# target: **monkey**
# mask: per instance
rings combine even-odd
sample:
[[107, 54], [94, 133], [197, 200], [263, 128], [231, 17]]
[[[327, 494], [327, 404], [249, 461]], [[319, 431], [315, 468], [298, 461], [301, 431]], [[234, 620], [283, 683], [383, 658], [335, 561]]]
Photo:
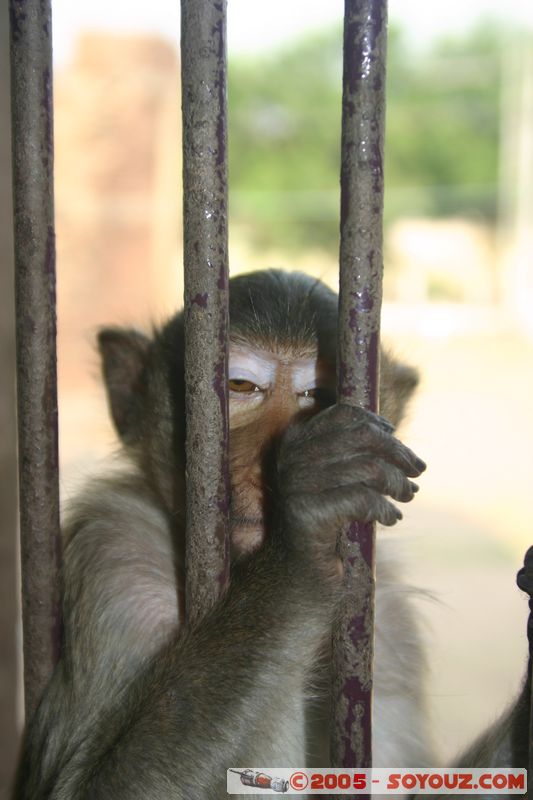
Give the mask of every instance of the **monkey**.
[[[533, 546], [526, 553], [523, 566], [517, 574], [517, 586], [529, 596], [530, 611], [527, 626], [527, 632], [529, 643], [529, 656], [527, 668], [519, 691], [515, 700], [510, 703], [493, 723], [488, 726], [467, 748], [454, 759], [453, 766], [461, 768], [498, 768], [529, 769], [529, 749], [531, 741], [531, 681], [533, 657]], [[497, 796], [489, 793], [476, 795], [482, 800]], [[433, 796], [439, 800], [450, 795], [435, 795]], [[472, 795], [456, 795], [461, 798]], [[413, 795], [414, 800], [422, 795]], [[509, 797], [513, 795], [502, 795]]]
[[[393, 435], [419, 379], [415, 370], [381, 353], [381, 415], [335, 402], [337, 295], [321, 282], [303, 274], [269, 270], [236, 277], [230, 281], [229, 395], [231, 510], [231, 577], [228, 590], [201, 620], [187, 625], [184, 612], [184, 322], [182, 311], [148, 337], [133, 329], [107, 328], [99, 332], [98, 343], [110, 413], [122, 447], [125, 467], [91, 479], [65, 514], [62, 578], [63, 639], [61, 656], [34, 717], [27, 722], [13, 796], [17, 800], [164, 800], [176, 798], [209, 800], [226, 796], [226, 769], [233, 766], [329, 764], [323, 733], [327, 731], [328, 640], [343, 587], [335, 546], [338, 528], [352, 519], [392, 526], [402, 517], [396, 503], [412, 501], [425, 463]], [[422, 689], [425, 656], [410, 592], [405, 589], [387, 534], [379, 533], [377, 551], [374, 765], [418, 766], [432, 764], [431, 738]]]

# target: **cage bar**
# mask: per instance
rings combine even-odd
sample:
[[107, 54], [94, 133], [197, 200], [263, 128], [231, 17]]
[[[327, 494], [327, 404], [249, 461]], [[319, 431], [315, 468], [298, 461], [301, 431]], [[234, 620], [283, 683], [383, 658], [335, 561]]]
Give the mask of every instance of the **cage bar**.
[[[386, 0], [345, 0], [341, 178], [341, 221], [338, 356], [338, 401], [376, 411], [378, 406], [379, 376], [379, 338], [382, 283], [383, 144], [384, 138], [385, 76], [387, 9]], [[334, 675], [333, 680], [333, 716], [331, 732], [331, 760], [335, 767], [367, 767], [371, 765], [371, 717], [374, 602], [374, 557], [375, 525], [354, 523], [339, 536], [339, 552], [343, 561], [348, 593], [333, 640]]]
[[227, 584], [229, 567], [229, 495], [227, 361], [228, 305], [227, 185], [226, 42], [226, 0], [182, 0], [181, 54], [182, 70], [185, 320], [186, 434], [186, 524], [187, 534], [186, 557], [186, 605], [188, 618], [193, 621], [211, 607]]
[[10, 34], [14, 208], [18, 431], [24, 673], [25, 707], [27, 717], [33, 713], [59, 654], [60, 630], [58, 574], [60, 555], [56, 355], [55, 254], [53, 187], [53, 141], [51, 8], [49, 0], [10, 0]]

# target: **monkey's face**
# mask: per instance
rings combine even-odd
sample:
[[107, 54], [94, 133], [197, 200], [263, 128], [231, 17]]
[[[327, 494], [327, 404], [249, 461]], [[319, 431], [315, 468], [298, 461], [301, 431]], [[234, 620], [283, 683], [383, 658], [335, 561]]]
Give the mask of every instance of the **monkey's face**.
[[[337, 313], [337, 297], [327, 286], [306, 275], [273, 270], [237, 276], [231, 280], [230, 301], [230, 460], [232, 491], [232, 538], [234, 550], [241, 551], [253, 550], [264, 538], [273, 501], [270, 465], [274, 464], [275, 447], [289, 424], [298, 417], [314, 414], [334, 402]], [[110, 328], [100, 331], [99, 346], [111, 413], [117, 431], [128, 451], [174, 519], [183, 524], [185, 501], [184, 451], [185, 447], [184, 314], [178, 313], [151, 339], [131, 329]], [[381, 361], [381, 413], [396, 426], [418, 381], [415, 371], [383, 353]]]
[[254, 549], [263, 541], [265, 534], [265, 520], [268, 515], [269, 501], [269, 458], [276, 443], [293, 420], [316, 413], [334, 402], [334, 369], [324, 361], [318, 359], [316, 350], [305, 348], [271, 348], [232, 344], [229, 358], [230, 458], [230, 468], [232, 488], [232, 547], [240, 553]]

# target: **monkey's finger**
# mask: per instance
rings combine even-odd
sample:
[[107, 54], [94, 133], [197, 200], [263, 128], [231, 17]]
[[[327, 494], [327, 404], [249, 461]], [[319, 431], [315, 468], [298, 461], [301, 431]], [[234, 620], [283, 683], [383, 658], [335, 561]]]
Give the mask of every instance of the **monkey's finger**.
[[392, 434], [395, 430], [395, 426], [388, 420], [380, 414], [376, 414], [372, 412], [366, 412], [372, 415], [374, 422], [378, 424], [385, 432]]
[[361, 426], [337, 428], [321, 432], [311, 437], [302, 437], [290, 443], [285, 443], [284, 458], [286, 464], [295, 466], [318, 462], [326, 467], [342, 458], [349, 458], [353, 455], [364, 456], [370, 458], [380, 457], [401, 469], [406, 475], [412, 478], [418, 477], [426, 468], [425, 463], [409, 448], [396, 438], [372, 424], [366, 424]]
[[379, 522], [390, 527], [403, 518], [400, 510], [380, 493], [368, 487], [359, 485], [341, 488], [328, 493], [328, 497], [335, 503], [339, 502], [339, 507], [344, 507], [346, 519], [365, 523], [373, 521]]
[[292, 509], [298, 509], [298, 515], [306, 527], [322, 530], [329, 530], [331, 525], [340, 525], [351, 521], [368, 522], [375, 521], [387, 526], [392, 526], [403, 517], [401, 512], [388, 500], [380, 493], [368, 487], [351, 485], [320, 492], [308, 493], [303, 493], [291, 501]]
[[310, 491], [317, 490], [322, 491], [350, 485], [363, 485], [402, 502], [409, 502], [418, 490], [418, 486], [409, 480], [401, 469], [388, 463], [384, 460], [372, 456], [358, 455], [325, 464], [321, 464], [314, 470], [305, 469], [295, 470], [288, 476], [287, 485], [287, 496], [291, 495], [291, 485], [297, 491]]
[[381, 459], [373, 457], [369, 459], [358, 456], [349, 462], [337, 465], [332, 469], [332, 473], [338, 473], [342, 483], [349, 481], [354, 484], [358, 483], [401, 502], [410, 502], [418, 490], [418, 486], [407, 478], [403, 470]]
[[359, 441], [359, 450], [369, 449], [373, 453], [396, 465], [410, 477], [418, 477], [427, 467], [426, 463], [401, 441], [378, 427], [371, 424], [360, 432], [355, 432], [355, 436]]
[[408, 447], [394, 437], [389, 437], [388, 441], [377, 442], [374, 450], [374, 454], [379, 456], [389, 463], [397, 467], [410, 478], [417, 478], [426, 470], [427, 466], [425, 462], [421, 459]]
[[340, 403], [332, 406], [324, 410], [319, 414], [312, 418], [307, 424], [316, 428], [320, 428], [334, 426], [338, 425], [344, 427], [348, 426], [353, 427], [372, 424], [390, 434], [395, 430], [393, 425], [386, 419], [380, 415], [356, 405], [348, 405], [344, 403]]
[[385, 432], [391, 434], [395, 431], [395, 427], [391, 422], [381, 415], [359, 406], [349, 405], [341, 403], [335, 407], [341, 409], [336, 413], [340, 416], [345, 416], [349, 415], [352, 419], [353, 424], [357, 425], [362, 424], [374, 424]]

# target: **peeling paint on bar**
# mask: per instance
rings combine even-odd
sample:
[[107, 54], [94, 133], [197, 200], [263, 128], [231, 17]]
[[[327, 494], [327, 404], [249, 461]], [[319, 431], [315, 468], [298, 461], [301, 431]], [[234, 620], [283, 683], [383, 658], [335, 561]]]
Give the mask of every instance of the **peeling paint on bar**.
[[181, 41], [182, 73], [185, 308], [185, 356], [187, 433], [186, 446], [187, 513], [186, 604], [188, 619], [193, 620], [203, 615], [216, 601], [227, 585], [229, 570], [229, 489], [227, 367], [228, 299], [226, 121], [226, 0], [182, 0], [182, 26]]
[[[383, 141], [384, 133], [386, 28], [387, 20], [387, 0], [345, 0], [342, 132], [340, 280], [338, 355], [338, 402], [360, 405], [377, 411], [379, 375], [379, 337], [382, 282]], [[348, 599], [334, 634], [333, 717], [331, 735], [332, 766], [367, 767], [371, 765], [371, 714], [374, 602], [374, 526], [353, 523], [339, 538], [339, 550], [344, 563], [346, 581], [349, 588]]]
[[10, 0], [12, 121], [17, 337], [17, 379], [23, 632], [25, 705], [27, 717], [33, 713], [59, 654], [60, 639], [59, 590], [58, 572], [60, 557], [57, 412], [54, 209], [53, 204], [53, 125], [52, 102], [51, 3], [46, 0]]

